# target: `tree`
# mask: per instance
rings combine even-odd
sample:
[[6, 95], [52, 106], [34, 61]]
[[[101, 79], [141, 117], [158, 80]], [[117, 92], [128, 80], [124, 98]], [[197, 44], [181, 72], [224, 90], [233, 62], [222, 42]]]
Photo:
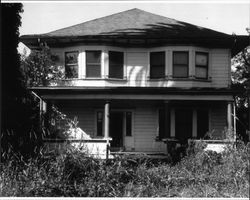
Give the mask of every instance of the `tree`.
[[238, 116], [237, 125], [238, 133], [242, 136], [244, 140], [248, 140], [249, 138], [246, 133], [246, 131], [250, 125], [249, 124], [250, 113], [249, 112], [250, 107], [249, 103], [250, 81], [250, 46], [248, 46], [248, 47], [234, 57], [232, 61], [232, 65], [235, 69], [232, 73], [233, 88], [237, 90], [238, 92], [236, 96], [237, 112], [237, 118]]
[[33, 50], [31, 53], [28, 57], [23, 57], [21, 61], [21, 68], [24, 79], [24, 83], [27, 87], [38, 86], [43, 86], [47, 85], [50, 81], [55, 80], [59, 80], [64, 78], [64, 68], [55, 64], [58, 58], [54, 55], [52, 55], [50, 49], [45, 45], [41, 45], [39, 50]]
[[1, 50], [1, 56], [2, 60], [1, 67], [1, 90], [2, 94], [1, 96], [2, 100], [1, 125], [1, 149], [0, 156], [5, 154], [12, 148], [13, 152], [18, 152], [24, 155], [31, 154], [37, 137], [36, 133], [38, 125], [37, 114], [38, 105], [36, 100], [24, 86], [22, 83], [22, 75], [20, 69], [20, 56], [17, 51], [19, 40], [19, 27], [21, 24], [21, 17], [20, 15], [23, 11], [23, 6], [19, 3], [3, 3], [1, 6], [1, 26], [2, 32], [1, 39], [2, 43]]

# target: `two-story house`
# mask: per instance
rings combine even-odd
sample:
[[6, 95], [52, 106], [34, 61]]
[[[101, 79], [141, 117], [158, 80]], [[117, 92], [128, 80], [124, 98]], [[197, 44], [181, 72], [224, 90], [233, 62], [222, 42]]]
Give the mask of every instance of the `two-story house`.
[[234, 128], [234, 97], [231, 88], [231, 57], [246, 45], [247, 37], [237, 37], [154, 14], [137, 9], [126, 11], [44, 34], [36, 35], [23, 35], [20, 40], [31, 49], [39, 47], [39, 43], [46, 43], [51, 49], [52, 53], [58, 57], [58, 64], [65, 67], [65, 79], [44, 86], [31, 88], [48, 104], [55, 104], [64, 113], [71, 117], [78, 116], [79, 126], [82, 130], [93, 138], [113, 138], [110, 142], [111, 150], [119, 148], [125, 151], [156, 152], [164, 152], [166, 148], [165, 141], [185, 141], [189, 139], [196, 139], [203, 138], [207, 132], [212, 132], [214, 137], [221, 139], [226, 138], [223, 132], [225, 128]]

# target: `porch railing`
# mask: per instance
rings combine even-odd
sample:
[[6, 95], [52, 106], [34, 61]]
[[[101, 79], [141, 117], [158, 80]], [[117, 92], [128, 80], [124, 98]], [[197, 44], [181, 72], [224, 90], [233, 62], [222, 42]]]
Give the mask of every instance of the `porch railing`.
[[113, 138], [96, 138], [85, 140], [87, 139], [55, 139], [45, 138], [43, 139], [44, 145], [44, 149], [45, 153], [63, 153], [67, 151], [68, 149], [72, 148], [76, 150], [81, 152], [86, 153], [86, 156], [90, 156], [95, 158], [106, 159], [110, 157], [110, 147], [109, 149], [111, 139]]

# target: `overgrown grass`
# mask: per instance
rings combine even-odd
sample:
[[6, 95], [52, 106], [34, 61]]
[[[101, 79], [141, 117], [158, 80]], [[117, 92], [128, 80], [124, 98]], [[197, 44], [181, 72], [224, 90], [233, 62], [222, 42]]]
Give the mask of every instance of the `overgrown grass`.
[[26, 161], [20, 160], [16, 157], [5, 163], [1, 166], [0, 179], [0, 196], [64, 196], [87, 197], [188, 197], [249, 197], [249, 149], [250, 145], [239, 143], [236, 148], [230, 147], [222, 154], [202, 151], [200, 147], [192, 150], [178, 163], [174, 165], [166, 163], [154, 164], [148, 159], [137, 158], [128, 156], [122, 156], [110, 161], [92, 159], [88, 157], [83, 153], [74, 150], [70, 150], [63, 155], [55, 156], [40, 156], [39, 158]]

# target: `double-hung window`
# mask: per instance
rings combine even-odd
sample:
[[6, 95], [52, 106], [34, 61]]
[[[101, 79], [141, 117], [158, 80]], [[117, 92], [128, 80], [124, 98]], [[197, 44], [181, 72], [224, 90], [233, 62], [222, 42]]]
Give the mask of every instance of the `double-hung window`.
[[101, 51], [86, 51], [86, 77], [89, 78], [100, 78], [101, 76]]
[[150, 77], [151, 79], [160, 78], [164, 78], [165, 76], [165, 52], [151, 52], [150, 55]]
[[195, 77], [198, 78], [203, 79], [207, 79], [208, 77], [208, 53], [200, 52], [196, 52], [195, 59]]
[[176, 78], [187, 78], [188, 76], [188, 68], [189, 58], [188, 60], [189, 55], [188, 51], [176, 51], [174, 52], [173, 53], [173, 77]]
[[109, 51], [109, 78], [114, 78], [123, 79], [123, 70], [124, 60], [124, 56], [123, 52], [111, 51]]
[[74, 51], [70, 52], [65, 52], [65, 77], [68, 78], [78, 78], [78, 58], [79, 52], [77, 51]]

